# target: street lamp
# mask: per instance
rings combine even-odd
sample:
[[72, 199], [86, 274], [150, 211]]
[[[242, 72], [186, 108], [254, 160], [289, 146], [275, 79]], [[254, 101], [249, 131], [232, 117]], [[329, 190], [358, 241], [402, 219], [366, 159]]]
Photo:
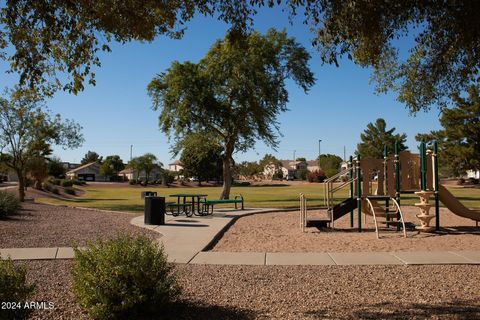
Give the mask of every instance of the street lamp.
[[319, 139], [318, 141], [319, 147], [318, 156], [319, 166], [320, 168], [320, 162], [321, 148], [321, 141], [323, 140]]

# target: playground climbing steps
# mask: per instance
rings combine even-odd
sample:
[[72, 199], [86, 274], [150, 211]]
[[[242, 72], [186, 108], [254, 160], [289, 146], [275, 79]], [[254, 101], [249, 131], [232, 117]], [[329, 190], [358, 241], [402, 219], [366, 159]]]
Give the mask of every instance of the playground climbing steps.
[[[363, 210], [362, 211], [366, 214], [372, 215], [374, 220], [375, 228], [377, 239], [380, 239], [379, 232], [379, 224], [385, 225], [385, 227], [397, 226], [397, 231], [401, 227], [405, 238], [407, 237], [406, 232], [405, 224], [401, 210], [400, 206], [394, 197], [379, 195], [370, 195], [365, 197], [365, 201], [367, 205], [363, 206]], [[381, 205], [378, 201], [385, 201], [385, 205]]]

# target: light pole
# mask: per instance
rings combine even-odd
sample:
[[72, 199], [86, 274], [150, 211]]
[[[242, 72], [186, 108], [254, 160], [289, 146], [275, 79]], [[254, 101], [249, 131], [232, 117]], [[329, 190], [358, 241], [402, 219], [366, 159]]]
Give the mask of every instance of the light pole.
[[321, 141], [323, 140], [319, 139], [318, 142], [319, 146], [318, 157], [319, 169], [320, 167], [320, 163], [321, 147]]
[[133, 146], [132, 144], [130, 147], [130, 160], [132, 160], [132, 156]]

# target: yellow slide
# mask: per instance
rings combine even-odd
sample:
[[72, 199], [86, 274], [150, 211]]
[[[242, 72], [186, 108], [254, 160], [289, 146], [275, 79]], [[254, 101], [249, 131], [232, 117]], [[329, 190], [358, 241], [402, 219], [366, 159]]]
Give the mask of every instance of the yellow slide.
[[471, 210], [467, 208], [452, 194], [443, 186], [441, 184], [439, 187], [439, 199], [450, 211], [459, 216], [477, 221], [480, 221], [480, 210]]

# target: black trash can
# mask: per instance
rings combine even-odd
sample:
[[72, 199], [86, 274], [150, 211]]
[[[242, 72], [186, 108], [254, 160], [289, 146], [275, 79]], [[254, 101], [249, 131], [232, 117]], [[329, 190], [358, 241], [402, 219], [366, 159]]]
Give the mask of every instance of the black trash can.
[[142, 192], [141, 193], [141, 199], [145, 199], [143, 198], [150, 196], [155, 196], [155, 197], [157, 196], [157, 192], [148, 191], [144, 191]]
[[165, 198], [161, 197], [148, 196], [145, 197], [144, 214], [144, 223], [148, 225], [165, 225], [165, 210], [166, 212]]

